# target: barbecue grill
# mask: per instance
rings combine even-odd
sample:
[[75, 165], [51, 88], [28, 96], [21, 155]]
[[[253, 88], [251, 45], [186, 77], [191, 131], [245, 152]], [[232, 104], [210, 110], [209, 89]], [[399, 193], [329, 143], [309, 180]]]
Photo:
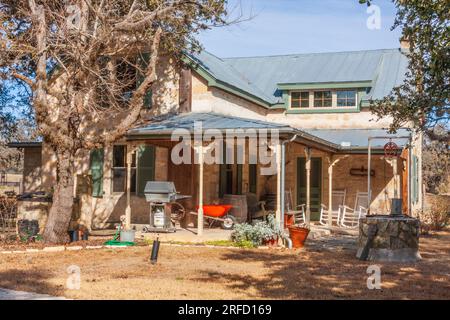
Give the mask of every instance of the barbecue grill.
[[174, 183], [170, 181], [147, 181], [144, 191], [146, 201], [150, 203], [150, 226], [145, 228], [144, 231], [149, 232], [174, 232], [177, 230], [172, 225], [172, 219], [180, 214], [174, 214], [172, 206], [176, 204], [179, 212], [182, 211], [184, 215], [184, 208], [178, 203], [175, 201], [183, 199], [190, 198], [190, 196], [178, 194], [175, 187]]

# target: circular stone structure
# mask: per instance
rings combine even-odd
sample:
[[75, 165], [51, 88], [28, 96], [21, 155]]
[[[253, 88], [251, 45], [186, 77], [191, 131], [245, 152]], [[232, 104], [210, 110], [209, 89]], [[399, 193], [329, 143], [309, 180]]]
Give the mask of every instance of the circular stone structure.
[[419, 230], [420, 223], [418, 219], [403, 215], [398, 216], [390, 215], [370, 215], [360, 219], [359, 224], [359, 232], [357, 258], [364, 260], [387, 262], [393, 262], [408, 263], [415, 262], [421, 259], [419, 252]]

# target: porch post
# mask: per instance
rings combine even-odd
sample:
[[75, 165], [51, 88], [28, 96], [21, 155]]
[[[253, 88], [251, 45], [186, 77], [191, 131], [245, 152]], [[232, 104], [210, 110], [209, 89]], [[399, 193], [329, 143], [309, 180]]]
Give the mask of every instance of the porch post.
[[126, 162], [127, 166], [126, 185], [126, 204], [125, 217], [126, 215], [125, 223], [125, 227], [128, 231], [131, 227], [131, 174], [132, 156], [134, 149], [132, 145], [128, 143], [127, 148]]
[[395, 187], [394, 188], [394, 198], [399, 198], [400, 196], [400, 177], [398, 173], [398, 160], [399, 159], [395, 158], [393, 160], [393, 171]]
[[281, 193], [283, 192], [282, 189], [281, 183], [282, 175], [282, 154], [281, 156], [282, 150], [281, 144], [279, 141], [276, 145], [276, 154], [277, 176], [277, 201], [276, 216], [275, 216], [277, 224], [280, 225], [281, 221], [282, 201], [282, 197]]
[[201, 141], [199, 145], [197, 148], [198, 152], [199, 166], [199, 204], [198, 211], [197, 232], [197, 236], [201, 237], [203, 234], [204, 217], [203, 216], [204, 212], [203, 211], [203, 193], [204, 163], [204, 154], [203, 145]]
[[345, 155], [343, 156], [333, 160], [333, 156], [329, 156], [328, 159], [329, 167], [328, 165], [329, 185], [329, 189], [328, 208], [327, 223], [330, 228], [332, 225], [332, 202], [333, 182], [333, 167], [341, 160], [349, 157], [349, 155]]
[[310, 147], [305, 148], [306, 162], [305, 166], [306, 170], [306, 213], [305, 222], [308, 227], [310, 224], [310, 214], [311, 216], [310, 207], [310, 184], [311, 164], [311, 151]]
[[328, 211], [328, 226], [331, 227], [332, 227], [332, 185], [333, 169], [334, 163], [333, 165], [332, 159], [330, 156], [329, 161], [328, 173], [329, 179], [329, 188]]

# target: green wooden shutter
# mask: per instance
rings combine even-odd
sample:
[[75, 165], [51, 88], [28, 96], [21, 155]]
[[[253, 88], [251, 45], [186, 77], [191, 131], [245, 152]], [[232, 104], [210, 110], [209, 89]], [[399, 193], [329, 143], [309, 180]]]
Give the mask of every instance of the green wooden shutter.
[[154, 146], [150, 146], [140, 146], [137, 151], [137, 156], [138, 161], [137, 166], [137, 174], [138, 186], [137, 190], [139, 195], [144, 195], [145, 185], [147, 181], [154, 181], [155, 177], [155, 167], [156, 149]]
[[90, 157], [90, 171], [92, 178], [92, 197], [103, 197], [103, 173], [104, 153], [104, 149], [102, 148], [98, 149], [91, 150]]
[[249, 164], [249, 192], [252, 193], [257, 193], [257, 165], [255, 164]]
[[[143, 100], [144, 108], [149, 109], [152, 107], [152, 102], [153, 98], [152, 91], [150, 88], [145, 95]], [[149, 55], [148, 53], [144, 53], [138, 58], [138, 62], [139, 66], [143, 69], [146, 69], [147, 66], [149, 61]], [[138, 72], [137, 77], [137, 86], [139, 86], [142, 82], [144, 78], [142, 74]]]

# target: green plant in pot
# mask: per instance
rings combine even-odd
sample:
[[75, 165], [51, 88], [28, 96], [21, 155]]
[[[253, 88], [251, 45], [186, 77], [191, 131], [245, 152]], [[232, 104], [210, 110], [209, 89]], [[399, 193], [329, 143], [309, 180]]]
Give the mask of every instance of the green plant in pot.
[[231, 236], [233, 242], [239, 243], [243, 242], [248, 241], [252, 242], [254, 246], [259, 246], [265, 244], [275, 244], [279, 237], [284, 237], [284, 231], [280, 228], [276, 222], [274, 215], [269, 215], [267, 221], [263, 221], [257, 222], [253, 225], [247, 223], [239, 224], [235, 224], [233, 232]]

